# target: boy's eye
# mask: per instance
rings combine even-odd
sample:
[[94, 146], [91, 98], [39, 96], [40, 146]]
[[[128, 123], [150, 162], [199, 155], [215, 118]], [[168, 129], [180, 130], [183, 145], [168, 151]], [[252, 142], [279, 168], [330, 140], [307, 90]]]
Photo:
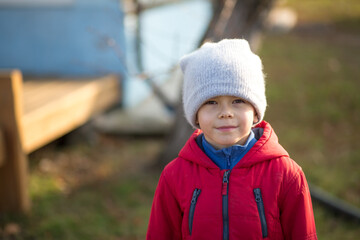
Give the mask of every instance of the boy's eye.
[[232, 102], [236, 104], [239, 103], [245, 103], [245, 101], [241, 99], [237, 99]]
[[217, 102], [213, 100], [208, 100], [210, 101], [206, 101], [205, 104], [212, 105], [218, 104], [217, 103]]

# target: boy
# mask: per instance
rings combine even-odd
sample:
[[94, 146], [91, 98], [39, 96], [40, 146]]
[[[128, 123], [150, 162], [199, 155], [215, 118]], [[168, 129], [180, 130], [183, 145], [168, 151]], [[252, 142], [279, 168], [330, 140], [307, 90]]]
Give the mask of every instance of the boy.
[[148, 228], [147, 239], [161, 240], [190, 239], [202, 240], [239, 239], [317, 239], [309, 189], [303, 172], [280, 145], [276, 136], [269, 123], [262, 121], [266, 107], [265, 86], [260, 57], [252, 53], [246, 40], [226, 39], [216, 43], [206, 43], [199, 49], [181, 59], [180, 65], [184, 75], [183, 98], [184, 110], [187, 121], [196, 129], [180, 152], [178, 157], [166, 166], [161, 175], [155, 194]]

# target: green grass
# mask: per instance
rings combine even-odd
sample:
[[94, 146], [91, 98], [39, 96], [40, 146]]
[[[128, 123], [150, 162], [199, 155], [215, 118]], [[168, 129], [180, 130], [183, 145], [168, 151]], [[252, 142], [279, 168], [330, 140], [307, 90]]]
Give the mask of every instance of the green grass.
[[[268, 36], [265, 40], [261, 53], [267, 76], [267, 94], [269, 102], [266, 119], [273, 124], [278, 133], [281, 142], [290, 153], [302, 166], [310, 181], [322, 187], [360, 207], [360, 174], [352, 169], [360, 169], [360, 153], [358, 132], [360, 128], [356, 123], [360, 121], [360, 95], [356, 93], [360, 86], [358, 79], [360, 72], [356, 63], [360, 62], [360, 54], [356, 54], [353, 46], [344, 46], [335, 43], [310, 39], [303, 39], [294, 34], [285, 36]], [[332, 69], [331, 61], [336, 61], [339, 65], [336, 69]]]
[[[155, 179], [151, 179], [153, 184], [149, 191], [147, 188], [149, 179], [138, 177], [120, 178], [114, 178], [88, 186], [73, 193], [68, 196], [59, 195], [55, 198], [51, 198], [45, 197], [33, 203], [38, 205], [34, 209], [31, 223], [27, 223], [26, 229], [31, 229], [28, 234], [35, 236], [40, 239], [115, 239], [121, 237], [125, 239], [143, 239], [146, 229], [149, 211], [153, 194]], [[50, 202], [52, 206], [42, 205]]]
[[317, 231], [318, 239], [335, 240], [353, 240], [358, 239], [360, 232], [359, 227], [359, 223], [354, 222], [344, 218], [344, 217], [335, 215], [322, 206], [315, 203], [313, 206], [314, 208], [314, 212]]
[[[64, 239], [127, 239], [132, 240], [145, 239], [145, 235], [153, 196], [160, 172], [146, 171], [146, 166], [152, 162], [159, 152], [162, 146], [162, 139], [127, 139], [105, 138], [99, 142], [95, 148], [79, 142], [74, 146], [58, 149], [53, 146], [49, 146], [30, 156], [30, 191], [32, 202], [32, 212], [28, 215], [0, 215], [0, 239], [39, 239], [43, 240]], [[11, 222], [19, 226], [20, 230], [14, 235], [17, 238], [6, 238], [5, 229]], [[49, 165], [49, 161], [54, 165]]]
[[295, 9], [298, 14], [299, 21], [304, 22], [319, 23], [317, 22], [325, 23], [329, 23], [337, 25], [342, 28], [347, 28], [347, 29], [355, 27], [359, 28], [358, 24], [360, 20], [360, 5], [359, 1], [355, 0], [301, 0], [303, 1], [294, 0], [280, 1], [282, 0], [278, 1], [279, 5], [284, 5], [289, 6]]
[[[260, 54], [263, 60], [264, 68], [267, 75], [267, 87], [268, 107], [265, 119], [271, 123], [277, 133], [280, 142], [303, 168], [309, 182], [318, 186], [338, 197], [360, 208], [360, 138], [358, 134], [360, 130], [360, 94], [356, 93], [360, 86], [360, 71], [358, 66], [360, 61], [360, 44], [357, 40], [360, 36], [360, 24], [349, 24], [359, 22], [360, 17], [359, 4], [354, 1], [289, 1], [289, 5], [293, 6], [300, 14], [300, 23], [303, 30], [284, 35], [267, 34], [264, 39]], [[314, 204], [314, 211], [319, 239], [357, 239], [360, 234], [359, 223], [349, 221], [330, 212], [319, 204]], [[319, 33], [320, 29], [314, 31], [312, 25], [320, 22], [329, 24], [327, 30]]]

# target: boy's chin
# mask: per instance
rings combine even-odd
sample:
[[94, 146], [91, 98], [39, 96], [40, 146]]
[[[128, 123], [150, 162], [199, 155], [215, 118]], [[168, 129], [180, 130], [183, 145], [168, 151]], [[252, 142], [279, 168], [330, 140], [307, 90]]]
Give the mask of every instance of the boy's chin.
[[219, 150], [221, 149], [230, 147], [237, 144], [237, 142], [235, 141], [228, 141], [226, 142], [221, 142], [211, 143], [211, 144], [215, 149]]

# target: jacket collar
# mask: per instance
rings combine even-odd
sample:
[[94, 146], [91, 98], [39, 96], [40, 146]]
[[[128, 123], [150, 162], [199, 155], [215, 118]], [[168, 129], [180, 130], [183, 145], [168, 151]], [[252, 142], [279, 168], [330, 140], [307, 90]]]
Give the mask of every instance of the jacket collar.
[[[278, 143], [278, 139], [270, 124], [265, 121], [260, 122], [253, 130], [255, 134], [255, 136], [258, 140], [252, 148], [246, 154], [242, 159], [234, 168], [249, 167], [260, 162], [266, 161], [283, 156], [289, 156], [285, 149]], [[179, 157], [195, 163], [200, 165], [206, 168], [218, 168], [218, 167], [203, 151], [196, 142], [196, 138], [203, 132], [199, 129], [194, 131], [194, 132], [180, 152]]]

